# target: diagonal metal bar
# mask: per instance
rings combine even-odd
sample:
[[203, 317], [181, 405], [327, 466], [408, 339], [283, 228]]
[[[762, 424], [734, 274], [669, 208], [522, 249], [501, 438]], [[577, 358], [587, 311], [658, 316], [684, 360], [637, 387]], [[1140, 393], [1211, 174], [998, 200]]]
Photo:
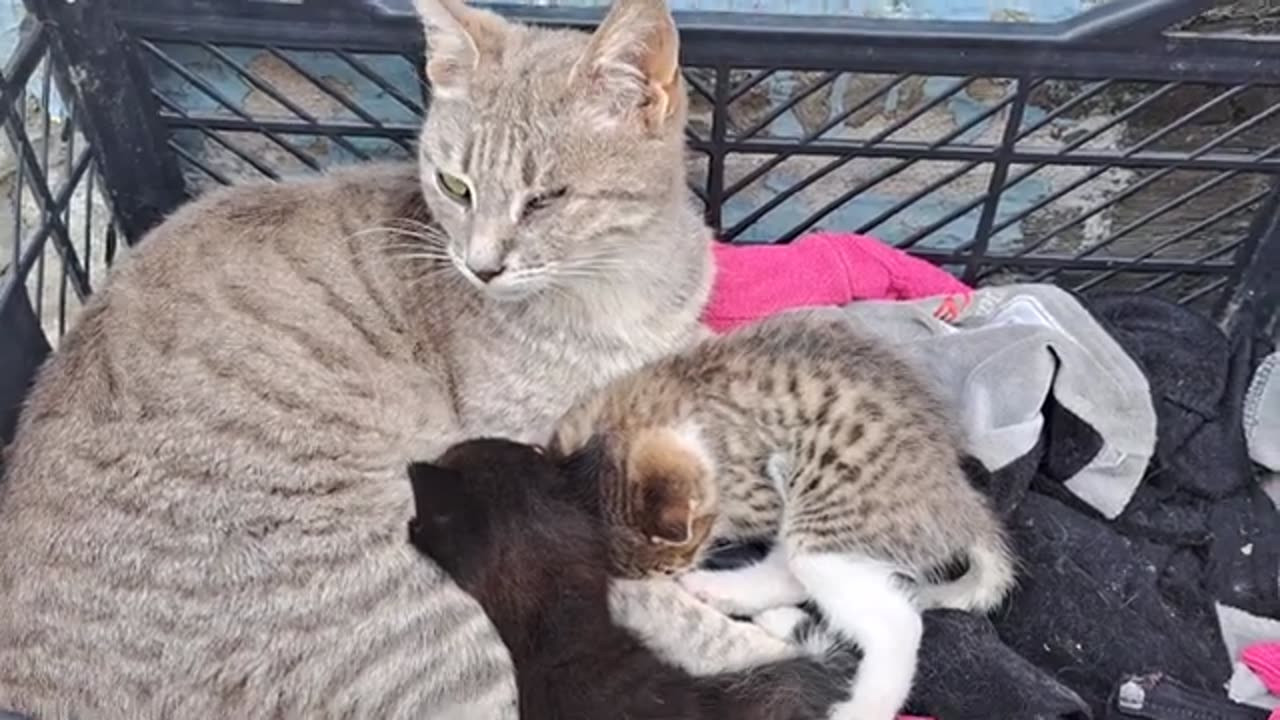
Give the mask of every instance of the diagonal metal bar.
[[[1244, 248], [1249, 245], [1250, 237], [1244, 237], [1192, 259], [1188, 262], [1201, 265], [1209, 265], [1215, 259], [1227, 254]], [[1136, 289], [1140, 292], [1148, 292], [1156, 290], [1185, 273], [1169, 270]], [[1236, 282], [1240, 267], [1238, 262], [1234, 261], [1226, 266], [1226, 270], [1230, 271], [1228, 280], [1232, 283]]]
[[[881, 224], [916, 202], [971, 171], [979, 165], [982, 161], [971, 161], [966, 164], [929, 184], [926, 188], [899, 202], [859, 228], [856, 232], [863, 233], [868, 233]], [[1015, 95], [1011, 93], [999, 103], [989, 108], [977, 117], [978, 121], [982, 121], [1002, 110], [1014, 101]]]
[[[327, 95], [338, 102], [363, 121], [376, 128], [382, 128], [384, 123], [350, 98], [344, 93], [331, 86], [327, 81], [311, 72], [281, 51], [274, 47], [267, 47], [267, 52], [278, 59]], [[412, 146], [396, 136], [387, 136], [407, 151], [412, 151]]]
[[731, 91], [727, 98], [727, 102], [731, 104], [735, 102], [763, 82], [774, 75], [779, 70], [776, 68], [768, 68], [760, 71], [740, 84]]
[[[791, 228], [783, 237], [783, 242], [793, 239], [863, 192], [919, 162], [922, 158], [908, 158], [876, 176], [874, 183], [868, 185], [865, 181], [842, 193], [819, 209], [803, 222]], [[967, 173], [981, 163], [973, 161], [931, 183], [923, 189], [914, 193], [859, 228], [858, 232], [865, 233], [962, 175]], [[936, 141], [936, 145], [945, 145], [1000, 112], [1014, 101], [1016, 94], [1011, 92], [1008, 96]]]
[[[1167, 271], [1138, 287], [1134, 292], [1145, 293], [1152, 292], [1180, 277], [1187, 277], [1187, 273], [1171, 271]], [[1242, 239], [1233, 242], [1211, 253], [1204, 254], [1190, 262], [1206, 263], [1211, 260], [1236, 250], [1245, 243]], [[1231, 278], [1228, 273], [1224, 273], [1229, 282]], [[1139, 272], [1147, 266], [1139, 266]], [[1224, 270], [1230, 270], [1232, 266], [1228, 265]]]
[[[840, 205], [833, 204], [838, 201], [841, 206], [857, 195], [888, 178], [898, 174], [923, 159], [919, 157], [905, 159], [873, 177], [870, 182], [863, 182], [848, 190], [835, 200], [825, 206], [820, 211], [824, 217]], [[1016, 95], [1011, 93], [999, 103], [970, 119], [930, 145], [926, 152], [933, 151], [951, 142], [1012, 103]], [[980, 160], [971, 161], [964, 169], [965, 174], [989, 158], [984, 158]], [[810, 227], [814, 224], [806, 220], [808, 224], [803, 227], [798, 226], [790, 231], [797, 235], [805, 228]], [[909, 200], [913, 203], [925, 196], [917, 193]], [[899, 245], [900, 248], [908, 248], [918, 242], [918, 238], [908, 244]]]
[[767, 113], [746, 130], [736, 134], [739, 139], [748, 139], [757, 135], [775, 120], [821, 89], [831, 84], [841, 73], [837, 71], [828, 71], [806, 85], [800, 92]]
[[1206, 112], [1254, 87], [1248, 83], [1234, 86], [1228, 90], [1219, 94], [1198, 106], [1189, 113], [1185, 113], [1176, 121], [1162, 128], [1154, 134], [1146, 137], [1138, 144], [1144, 147], [1148, 147], [1174, 131], [1184, 127]]
[[1235, 176], [1231, 173], [1223, 173], [1215, 176], [1184, 192], [1178, 196], [1148, 211], [1136, 219], [1132, 220], [1119, 230], [1096, 243], [1080, 251], [1077, 257], [1087, 257], [1096, 254], [1131, 234], [1151, 221], [1212, 190]]
[[[309, 125], [315, 126], [319, 124], [319, 119], [289, 99], [269, 82], [250, 71], [226, 53], [210, 43], [202, 42], [199, 46], [227, 66], [239, 77]], [[362, 161], [369, 161], [369, 156], [353, 145], [344, 136], [331, 132], [321, 133]]]
[[1056, 107], [1034, 123], [1020, 130], [1015, 139], [1016, 142], [1020, 142], [1079, 105], [1100, 94], [1116, 84], [1111, 78], [1090, 84], [1084, 91], [1062, 104]]
[[[857, 154], [852, 153], [843, 157], [838, 157], [807, 177], [771, 198], [729, 230], [728, 238], [736, 237], [744, 229], [791, 197], [857, 158]], [[972, 82], [972, 78], [962, 78], [930, 101], [922, 104], [913, 111], [877, 134], [864, 144], [873, 145], [897, 132], [918, 118], [949, 99]], [[934, 143], [930, 147], [946, 144], [952, 136], [957, 137], [969, 128], [963, 127]]]
[[[37, 232], [37, 239], [30, 240], [28, 251], [37, 251], [36, 262], [41, 262], [43, 240], [51, 231], [55, 248], [61, 257], [64, 265], [64, 271], [70, 274], [76, 291], [81, 298], [87, 297], [90, 292], [87, 276], [78, 258], [68, 230], [60, 216], [69, 201], [80, 178], [91, 162], [91, 155], [86, 149], [77, 163], [78, 172], [69, 177], [56, 199], [51, 193], [47, 173], [41, 168], [48, 166], [47, 157], [42, 167], [39, 162], [21, 119], [11, 105], [2, 108], [6, 119], [5, 128], [11, 143], [20, 156], [17, 162], [26, 166], [25, 171], [29, 176], [29, 186], [49, 230], [43, 233]], [[38, 283], [42, 281], [42, 276], [37, 278]]]
[[[1053, 158], [1071, 154], [1077, 148], [1082, 146], [1176, 88], [1181, 87], [1183, 83], [1168, 83], [1099, 127], [1055, 152]], [[1042, 199], [1025, 211], [998, 223], [991, 231], [993, 237], [1009, 226], [1110, 169], [1111, 165], [1105, 165], [1094, 170], [1048, 197]], [[987, 192], [917, 232], [905, 241], [907, 248], [987, 201], [991, 193]], [[1006, 182], [997, 192], [1002, 193], [1050, 164], [1050, 158], [1033, 165]], [[1147, 138], [1120, 153], [1123, 158], [1134, 155], [1156, 140]], [[1054, 234], [1050, 233], [1038, 239], [1031, 247], [1037, 249], [1050, 241]], [[962, 245], [954, 251], [958, 254], [970, 251], [976, 242], [976, 239]]]
[[[1021, 250], [1020, 254], [1028, 254], [1037, 250], [1059, 234], [1086, 221], [1104, 210], [1121, 202], [1180, 169], [1186, 170], [1174, 165], [1151, 174], [1134, 183], [1115, 195], [1066, 221], [1060, 223], [1036, 241]], [[1072, 191], [1106, 171], [1110, 167], [1102, 167], [1074, 181], [1022, 213], [1012, 220], [1020, 219]], [[1189, 159], [1205, 152], [1210, 145], [1219, 145], [1226, 142], [1229, 137], [1238, 133], [1233, 131], [1190, 153]], [[1214, 186], [1243, 174], [1243, 170], [1230, 170], [1217, 176], [1218, 181]], [[1258, 154], [1259, 159], [1280, 153], [1280, 142]], [[1280, 104], [1274, 107], [1280, 111]], [[1001, 228], [1011, 223], [1007, 222]]]
[[[310, 155], [258, 122], [204, 79], [197, 76], [182, 65], [171, 58], [158, 47], [146, 39], [139, 38], [137, 43], [173, 72], [237, 117], [313, 170], [320, 171], [321, 167]], [[165, 105], [171, 110], [177, 106], [173, 103], [166, 101]], [[156, 89], [152, 87], [152, 96], [161, 97]]]
[[424, 109], [421, 103], [413, 100], [402, 93], [399, 88], [390, 83], [376, 71], [354, 54], [342, 49], [337, 49], [332, 51], [340, 59], [359, 74], [372, 83], [416, 116], [422, 117]]
[[48, 44], [43, 25], [36, 25], [34, 31], [22, 35], [0, 74], [0, 107], [11, 107], [17, 99], [25, 94], [27, 81], [39, 66], [48, 49]]
[[873, 92], [829, 119], [809, 134], [798, 140], [795, 144], [776, 154], [733, 184], [726, 192], [726, 197], [731, 197], [789, 158], [802, 153], [811, 143], [856, 113], [885, 97], [895, 87], [911, 75], [900, 74], [878, 86]]
[[1224, 276], [1198, 289], [1179, 298], [1176, 302], [1181, 305], [1186, 305], [1197, 301], [1211, 293], [1224, 289], [1231, 278]]
[[[1135, 265], [1165, 250], [1178, 244], [1242, 210], [1262, 200], [1271, 191], [1267, 189], [1253, 194], [1225, 207], [1139, 253], [1125, 261]], [[1126, 235], [1160, 214], [1181, 204], [1180, 198], [1170, 202], [1176, 204], [1171, 207], [1162, 207], [1160, 213], [1152, 211], [1143, 216], [1144, 219], [1136, 220], [1106, 240], [1111, 242]], [[1102, 273], [1079, 285], [1079, 289], [1087, 290], [1124, 270], [1120, 268]], [[1093, 255], [1093, 251], [1078, 255], [1082, 257]]]
[[[1083, 222], [1107, 207], [1126, 198], [1170, 174], [1180, 166], [1175, 165], [1160, 170], [1148, 176], [1126, 189], [1116, 196], [1059, 226], [1045, 236], [1045, 241], [1062, 232]], [[1234, 127], [1229, 131], [1200, 146], [1187, 155], [1187, 160], [1193, 160], [1222, 145], [1270, 117], [1280, 112], [1279, 102], [1245, 123]], [[1252, 156], [1256, 160], [1262, 160], [1280, 152], [1280, 142]], [[1233, 170], [1228, 172], [1228, 178], [1241, 174], [1242, 170]], [[1091, 179], [1101, 173], [1096, 172], [1088, 174], [1087, 179]], [[1145, 147], [1146, 139], [1136, 147]], [[1104, 171], [1109, 168], [1100, 168]]]
[[[32, 192], [44, 218], [41, 225], [28, 239], [22, 254], [15, 264], [16, 277], [26, 277], [44, 255], [45, 241], [52, 237], [55, 249], [62, 259], [64, 270], [79, 298], [83, 301], [91, 292], [87, 275], [71, 243], [68, 231], [60, 216], [63, 210], [70, 204], [79, 183], [92, 164], [92, 153], [84, 148], [74, 163], [72, 172], [55, 197], [50, 193], [45, 178], [36, 164], [35, 152], [21, 127], [6, 127], [10, 132], [18, 136], [14, 145], [18, 147], [22, 156], [20, 162], [27, 165], [27, 170], [31, 175]], [[6, 108], [6, 115], [14, 119], [12, 108]]]
[[[152, 94], [162, 108], [172, 115], [161, 116], [172, 125], [175, 119], [190, 121], [185, 125], [179, 126], [195, 130], [211, 140], [268, 178], [274, 180], [279, 180], [280, 176], [275, 170], [261, 162], [256, 158], [219, 134], [211, 124], [192, 119], [183, 109], [153, 89]], [[261, 132], [249, 124], [243, 130]]]
[[223, 185], [232, 185], [232, 181], [205, 163], [199, 158], [182, 147], [176, 140], [171, 138], [167, 144], [169, 148], [183, 160], [194, 167], [207, 175], [215, 181]]
[[685, 72], [683, 76], [686, 84], [696, 93], [705, 100], [709, 102], [714, 102], [713, 92], [704, 85], [691, 73]]

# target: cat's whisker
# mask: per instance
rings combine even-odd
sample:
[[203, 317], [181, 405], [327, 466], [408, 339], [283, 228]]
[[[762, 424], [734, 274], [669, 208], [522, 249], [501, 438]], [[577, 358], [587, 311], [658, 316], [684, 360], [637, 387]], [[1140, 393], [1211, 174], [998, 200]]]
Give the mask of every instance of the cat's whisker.
[[441, 232], [427, 233], [416, 230], [383, 225], [365, 228], [352, 233], [345, 239], [350, 240], [372, 235], [380, 235], [385, 234], [403, 238], [411, 238], [419, 241], [423, 244], [435, 247], [443, 247], [448, 243], [449, 239], [447, 235]]

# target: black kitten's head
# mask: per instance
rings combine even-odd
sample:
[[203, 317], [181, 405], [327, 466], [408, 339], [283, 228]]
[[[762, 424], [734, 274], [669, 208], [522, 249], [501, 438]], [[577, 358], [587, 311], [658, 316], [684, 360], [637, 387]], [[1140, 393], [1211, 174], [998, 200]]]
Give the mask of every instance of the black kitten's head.
[[450, 448], [435, 463], [415, 463], [408, 468], [415, 499], [416, 516], [410, 523], [410, 542], [440, 565], [460, 586], [484, 604], [493, 599], [513, 600], [513, 595], [537, 594], [540, 585], [557, 576], [561, 582], [583, 581], [606, 572], [605, 538], [598, 518], [596, 490], [588, 456], [581, 454], [558, 462], [538, 448], [500, 439], [482, 439], [463, 442]]

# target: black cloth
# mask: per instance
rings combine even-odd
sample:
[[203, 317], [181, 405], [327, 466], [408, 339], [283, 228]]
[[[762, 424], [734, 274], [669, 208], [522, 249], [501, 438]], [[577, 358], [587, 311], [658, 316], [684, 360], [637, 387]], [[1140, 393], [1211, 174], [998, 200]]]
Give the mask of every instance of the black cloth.
[[1084, 720], [1090, 717], [1088, 704], [1076, 693], [1003, 643], [989, 619], [975, 614], [949, 610], [925, 612], [921, 655], [909, 709], [915, 713], [932, 715], [943, 720], [969, 718], [1039, 720]]
[[[1268, 617], [1278, 615], [1277, 569], [1280, 565], [1280, 516], [1258, 486], [1246, 449], [1242, 425], [1242, 398], [1253, 368], [1272, 345], [1254, 335], [1246, 320], [1229, 339], [1209, 320], [1183, 307], [1151, 298], [1115, 295], [1084, 302], [1146, 373], [1159, 422], [1155, 458], [1131, 504], [1119, 518], [1110, 522], [1066, 490], [1062, 483], [1096, 455], [1102, 440], [1092, 428], [1050, 400], [1043, 437], [1035, 450], [994, 474], [970, 461], [970, 474], [1006, 518], [1020, 562], [1019, 584], [1006, 606], [990, 618], [999, 643], [983, 633], [926, 633], [912, 710], [948, 720], [996, 720], [1035, 717], [1073, 717], [1058, 683], [1080, 695], [1093, 718], [1128, 717], [1116, 707], [1118, 682], [1131, 675], [1162, 678], [1158, 688], [1166, 707], [1182, 707], [1172, 717], [1248, 717], [1248, 711], [1228, 701], [1222, 688], [1231, 671], [1214, 610], [1216, 600]], [[979, 681], [950, 667], [955, 655], [996, 670], [997, 677]], [[1041, 703], [1006, 705], [1014, 686]], [[1027, 662], [1023, 667], [1008, 661], [1010, 653]]]
[[1171, 562], [1200, 577], [1206, 590], [1217, 600], [1258, 615], [1280, 618], [1280, 591], [1276, 576], [1280, 561], [1280, 517], [1259, 486], [1243, 432], [1243, 399], [1255, 367], [1275, 345], [1255, 332], [1247, 317], [1241, 321], [1230, 340], [1209, 320], [1184, 308], [1150, 298], [1108, 297], [1096, 300], [1089, 306], [1143, 368], [1151, 386], [1158, 420], [1157, 453], [1145, 479], [1117, 525], [1121, 532], [1183, 549]]
[[1117, 685], [1104, 720], [1268, 720], [1269, 710], [1223, 701], [1219, 694], [1208, 693], [1191, 688], [1164, 674], [1155, 674], [1125, 677]]

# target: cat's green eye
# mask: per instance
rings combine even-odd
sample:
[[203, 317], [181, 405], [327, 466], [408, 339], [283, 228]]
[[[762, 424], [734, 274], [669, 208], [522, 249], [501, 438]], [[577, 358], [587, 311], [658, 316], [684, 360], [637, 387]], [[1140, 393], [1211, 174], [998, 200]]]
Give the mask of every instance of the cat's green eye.
[[466, 182], [455, 176], [442, 172], [438, 171], [436, 176], [437, 182], [442, 191], [453, 199], [461, 203], [470, 204], [470, 189]]

